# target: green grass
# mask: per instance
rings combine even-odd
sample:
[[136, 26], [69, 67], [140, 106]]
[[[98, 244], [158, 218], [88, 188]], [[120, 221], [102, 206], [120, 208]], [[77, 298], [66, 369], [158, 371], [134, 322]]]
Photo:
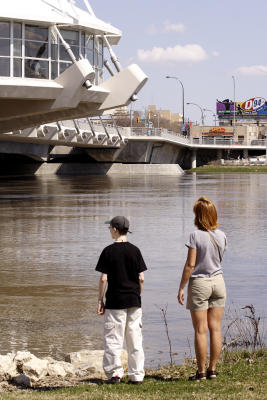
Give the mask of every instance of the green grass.
[[144, 400], [193, 400], [245, 400], [249, 399], [258, 400], [266, 400], [267, 396], [267, 350], [259, 352], [253, 356], [247, 352], [239, 353], [226, 353], [223, 360], [218, 366], [219, 375], [217, 379], [213, 381], [195, 382], [188, 382], [188, 376], [195, 371], [194, 366], [167, 366], [154, 370], [147, 371], [143, 385], [138, 386], [128, 385], [126, 380], [119, 385], [108, 385], [101, 383], [94, 383], [86, 382], [82, 385], [66, 389], [62, 389], [46, 391], [36, 390], [27, 390], [11, 393], [0, 394], [0, 399], [7, 400], [64, 400], [129, 400], [133, 400], [137, 399]]
[[209, 173], [233, 173], [231, 172], [238, 173], [267, 173], [267, 166], [237, 166], [218, 166], [206, 165], [204, 166], [203, 166], [192, 169], [187, 170], [186, 172]]

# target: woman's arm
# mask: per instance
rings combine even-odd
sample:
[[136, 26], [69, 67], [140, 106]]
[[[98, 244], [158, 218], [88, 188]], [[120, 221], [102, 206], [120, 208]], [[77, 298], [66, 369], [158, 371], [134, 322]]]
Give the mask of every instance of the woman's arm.
[[103, 300], [107, 284], [107, 274], [102, 273], [100, 278], [99, 280], [98, 303], [97, 314], [99, 315], [103, 315], [105, 311], [104, 301]]
[[188, 253], [186, 262], [184, 267], [182, 276], [179, 288], [177, 297], [180, 304], [184, 306], [184, 288], [189, 280], [195, 267], [196, 262], [197, 250], [192, 248], [188, 248]]

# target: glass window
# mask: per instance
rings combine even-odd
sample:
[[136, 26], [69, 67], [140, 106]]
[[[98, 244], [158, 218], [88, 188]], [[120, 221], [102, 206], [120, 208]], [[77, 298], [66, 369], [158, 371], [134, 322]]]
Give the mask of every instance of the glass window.
[[78, 60], [80, 55], [79, 52], [79, 46], [71, 46], [71, 49], [76, 59]]
[[58, 76], [58, 62], [51, 62], [51, 79], [56, 79]]
[[85, 49], [82, 48], [82, 52], [83, 56], [87, 58], [91, 64], [92, 65], [94, 65], [94, 37], [95, 36], [86, 34], [85, 37]]
[[100, 54], [103, 54], [103, 43], [102, 39], [98, 39], [98, 50]]
[[[72, 61], [71, 58], [63, 45], [60, 45], [60, 56], [59, 54], [60, 60], [71, 61]], [[76, 59], [79, 59], [79, 47], [77, 46], [70, 46], [71, 50], [73, 53]]]
[[81, 34], [81, 47], [85, 47], [85, 34], [83, 31]]
[[0, 37], [5, 38], [9, 38], [10, 36], [10, 23], [8, 22], [0, 22]]
[[94, 48], [94, 37], [95, 36], [91, 35], [86, 34], [86, 41], [85, 46], [89, 49], [93, 50]]
[[103, 70], [102, 68], [99, 72], [99, 80], [101, 84], [103, 81]]
[[0, 56], [0, 76], [10, 76], [10, 59], [8, 58], [1, 58]]
[[68, 53], [63, 45], [60, 45], [60, 49], [59, 58], [60, 60], [71, 61], [71, 59]]
[[0, 56], [10, 56], [10, 40], [8, 39], [0, 39]]
[[95, 73], [95, 85], [98, 85], [99, 84], [98, 75], [98, 71], [96, 68]]
[[51, 59], [54, 60], [58, 60], [58, 45], [53, 43], [51, 45]]
[[34, 78], [44, 79], [48, 79], [49, 77], [49, 62], [47, 61], [39, 60], [27, 59], [29, 60], [25, 60], [25, 77]]
[[59, 73], [61, 74], [62, 73], [73, 64], [69, 63], [60, 63], [60, 69]]
[[74, 31], [60, 30], [60, 32], [63, 37], [65, 41], [71, 45], [79, 45], [79, 33], [78, 31]]
[[25, 56], [28, 57], [44, 58], [48, 58], [48, 43], [44, 43], [28, 41], [25, 41]]
[[103, 54], [98, 54], [98, 66], [99, 68], [103, 68]]
[[20, 59], [14, 59], [13, 64], [13, 73], [14, 77], [21, 77], [22, 75], [22, 60]]
[[35, 26], [27, 25], [25, 27], [25, 39], [28, 40], [44, 41], [48, 41], [48, 28], [43, 28]]
[[14, 57], [21, 57], [22, 55], [22, 40], [18, 39], [14, 39], [14, 45], [13, 49]]
[[14, 38], [21, 39], [22, 37], [22, 24], [20, 23], [14, 23], [13, 33], [14, 37]]
[[[48, 42], [49, 34], [49, 28], [29, 24], [25, 25], [19, 22], [9, 23], [11, 22], [0, 22], [0, 76], [10, 76], [10, 65], [13, 65], [13, 69], [12, 76], [21, 78], [23, 71], [26, 78], [54, 79], [72, 65], [72, 61], [66, 50], [56, 35], [51, 34], [51, 42]], [[78, 31], [62, 29], [61, 33], [64, 39], [70, 46], [75, 58], [78, 60], [82, 54], [96, 69], [96, 81], [102, 79], [103, 71], [103, 41], [99, 38], [95, 47], [95, 36], [84, 31]], [[13, 30], [13, 54], [10, 53], [11, 43], [10, 37], [11, 35], [11, 27]], [[49, 61], [50, 49], [51, 45], [51, 61]], [[13, 57], [13, 64], [10, 61], [10, 56]], [[25, 56], [23, 50], [25, 46]]]
[[95, 48], [94, 57], [94, 64], [92, 65], [98, 66], [98, 53], [96, 49]]

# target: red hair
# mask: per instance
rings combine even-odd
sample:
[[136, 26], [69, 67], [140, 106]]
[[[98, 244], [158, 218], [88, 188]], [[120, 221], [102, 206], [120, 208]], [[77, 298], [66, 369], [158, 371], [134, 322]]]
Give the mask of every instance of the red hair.
[[198, 229], [205, 230], [205, 231], [210, 230], [215, 230], [218, 226], [217, 215], [217, 211], [215, 206], [212, 201], [205, 197], [201, 197], [195, 202], [193, 210], [195, 215], [195, 220], [194, 222]]

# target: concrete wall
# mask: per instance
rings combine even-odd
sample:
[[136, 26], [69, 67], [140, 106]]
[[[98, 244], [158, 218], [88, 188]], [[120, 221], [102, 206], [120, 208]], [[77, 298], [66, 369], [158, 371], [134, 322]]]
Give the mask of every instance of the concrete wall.
[[120, 174], [136, 175], [140, 174], [141, 175], [180, 175], [184, 173], [178, 164], [113, 164], [107, 174], [112, 175]]
[[[97, 149], [81, 148], [73, 148], [65, 146], [57, 146], [41, 145], [25, 143], [0, 142], [0, 176], [12, 175], [57, 174], [73, 175], [96, 174], [121, 173], [124, 171], [126, 174], [135, 173], [159, 173], [169, 174], [178, 173], [180, 167], [184, 170], [192, 168], [192, 159], [193, 149], [174, 143], [162, 142], [154, 138], [158, 141], [146, 140], [141, 140], [129, 141], [125, 146], [120, 149], [101, 148]], [[195, 159], [196, 167], [221, 158], [237, 158], [237, 156], [243, 157], [243, 150], [237, 146], [231, 150], [209, 149], [201, 148], [195, 149], [196, 155]], [[151, 167], [144, 167], [148, 165], [155, 165], [155, 168]], [[249, 152], [254, 155], [254, 149]], [[133, 165], [137, 165], [135, 169]]]
[[26, 176], [63, 175], [79, 176], [86, 175], [147, 175], [145, 174], [154, 175], [179, 175], [183, 174], [183, 171], [178, 164], [133, 164], [111, 163], [92, 163], [88, 164], [84, 163], [34, 163], [30, 164], [24, 163], [19, 164], [7, 165], [2, 169], [0, 164], [0, 176], [4, 177], [17, 176]]
[[[73, 148], [65, 146], [57, 146], [39, 145], [27, 143], [0, 143], [0, 175], [4, 176], [11, 175], [31, 175], [54, 174], [73, 175], [96, 174], [119, 173], [156, 173], [173, 174], [181, 173], [180, 165], [188, 152], [186, 149], [172, 144], [148, 141], [137, 141], [128, 143], [120, 149], [95, 149]], [[155, 167], [146, 167], [143, 165], [155, 165]]]

